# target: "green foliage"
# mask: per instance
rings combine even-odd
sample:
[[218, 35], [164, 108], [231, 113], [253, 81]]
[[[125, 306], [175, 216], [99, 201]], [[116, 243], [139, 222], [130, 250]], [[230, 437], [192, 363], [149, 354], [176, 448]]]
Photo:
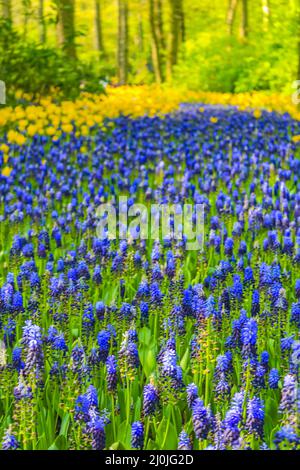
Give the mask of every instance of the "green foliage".
[[296, 65], [297, 57], [292, 48], [288, 50], [289, 57], [288, 61], [284, 45], [280, 42], [271, 38], [263, 43], [257, 42], [242, 43], [237, 40], [222, 37], [212, 40], [208, 38], [207, 44], [201, 36], [196, 40], [188, 41], [185, 45], [179, 62], [176, 67], [173, 80], [175, 84], [185, 84], [189, 89], [220, 92], [240, 92], [268, 90], [273, 91], [285, 91], [290, 92], [292, 79], [296, 76]]
[[103, 89], [100, 78], [92, 64], [85, 64], [80, 61], [74, 61], [66, 58], [62, 52], [53, 48], [37, 45], [32, 42], [27, 42], [14, 30], [9, 22], [5, 21], [0, 21], [0, 58], [1, 80], [5, 81], [10, 100], [13, 99], [15, 90], [23, 90], [33, 95], [45, 95], [52, 92], [56, 89], [60, 97], [71, 99], [76, 97], [82, 90], [92, 92], [101, 92]]
[[[171, 75], [164, 73], [174, 85], [184, 85], [190, 89], [221, 92], [244, 92], [258, 90], [292, 93], [291, 84], [297, 79], [298, 53], [298, 0], [271, 0], [270, 9], [268, 16], [263, 10], [261, 0], [249, 0], [248, 37], [241, 38], [242, 2], [238, 2], [231, 33], [226, 22], [228, 11], [228, 0], [218, 0], [215, 5], [209, 0], [183, 0], [185, 31], [185, 42], [180, 40], [178, 61]], [[47, 42], [40, 46], [40, 18], [34, 13], [37, 9], [37, 0], [32, 0], [30, 14], [27, 18], [25, 27], [22, 0], [15, 0], [13, 8], [14, 31], [8, 23], [0, 25], [0, 54], [1, 80], [5, 80], [11, 95], [16, 87], [32, 93], [48, 94], [52, 87], [59, 87], [66, 98], [74, 98], [83, 88], [89, 91], [101, 92], [100, 78], [116, 83], [117, 71], [118, 27], [118, 9], [116, 3], [105, 0], [101, 1], [101, 16], [104, 50], [100, 54], [95, 45], [95, 2], [75, 2], [75, 22], [72, 40], [76, 45], [77, 62], [66, 57], [67, 50], [57, 48], [57, 13], [56, 2], [45, 0], [44, 22], [47, 30]], [[128, 47], [129, 51], [128, 76], [129, 84], [148, 84], [155, 81], [149, 12], [149, 0], [129, 0], [129, 18]], [[160, 50], [164, 69], [170, 54], [171, 9], [169, 1], [163, 1], [162, 8], [164, 46]]]

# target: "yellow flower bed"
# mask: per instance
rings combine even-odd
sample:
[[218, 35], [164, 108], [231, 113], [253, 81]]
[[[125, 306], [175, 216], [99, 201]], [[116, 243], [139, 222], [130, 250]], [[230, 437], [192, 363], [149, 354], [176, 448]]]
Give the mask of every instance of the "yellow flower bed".
[[[151, 115], [162, 115], [177, 109], [182, 102], [230, 105], [234, 105], [242, 109], [252, 108], [255, 117], [259, 119], [261, 113], [260, 108], [282, 112], [287, 112], [300, 121], [300, 114], [289, 96], [260, 93], [227, 94], [203, 92], [193, 92], [182, 89], [163, 88], [156, 86], [130, 86], [116, 88], [108, 87], [106, 95], [101, 95], [82, 93], [80, 97], [73, 102], [69, 101], [64, 101], [57, 105], [51, 97], [41, 99], [35, 105], [0, 108], [0, 127], [6, 126], [7, 134], [7, 142], [13, 144], [23, 144], [29, 138], [37, 134], [49, 135], [55, 140], [59, 138], [62, 132], [70, 133], [75, 130], [77, 134], [88, 135], [89, 129], [95, 125], [101, 125], [105, 117], [114, 118], [121, 114], [136, 117], [146, 114]], [[8, 154], [8, 149], [4, 148], [4, 154]]]

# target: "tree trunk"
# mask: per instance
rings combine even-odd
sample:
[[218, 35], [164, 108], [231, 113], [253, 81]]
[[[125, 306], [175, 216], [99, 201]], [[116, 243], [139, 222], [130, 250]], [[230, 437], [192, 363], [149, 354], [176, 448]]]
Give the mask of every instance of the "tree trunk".
[[100, 54], [104, 54], [104, 47], [102, 29], [101, 7], [101, 0], [95, 0], [95, 23], [96, 43], [96, 47]]
[[140, 53], [143, 53], [144, 49], [144, 33], [143, 22], [143, 18], [141, 12], [139, 12], [138, 19], [138, 48]]
[[11, 4], [11, 0], [2, 0], [2, 16], [5, 20], [12, 21], [12, 15]]
[[183, 5], [183, 0], [180, 0], [180, 30], [181, 38], [180, 36], [181, 42], [185, 42], [186, 38], [185, 20]]
[[248, 0], [242, 0], [242, 12], [241, 31], [241, 37], [245, 39], [247, 39], [249, 30], [248, 32], [249, 27], [248, 22]]
[[[300, 85], [300, 33], [299, 31], [298, 38], [298, 64], [297, 75], [297, 79], [299, 82], [299, 87]], [[300, 103], [299, 101], [298, 107], [300, 107]], [[300, 30], [300, 27], [299, 28]]]
[[168, 78], [171, 78], [174, 65], [176, 65], [178, 58], [178, 53], [180, 41], [181, 17], [181, 0], [170, 0], [171, 12], [171, 19], [170, 38], [168, 59], [167, 66], [167, 74]]
[[[297, 47], [298, 59], [297, 78], [298, 82], [297, 91], [299, 90], [300, 84], [300, 0], [298, 0], [298, 12], [297, 16], [298, 26], [298, 42]], [[298, 105], [298, 109], [300, 112], [300, 103], [299, 94], [298, 96], [298, 102], [297, 107]]]
[[269, 0], [262, 0], [262, 6], [263, 24], [263, 28], [266, 32], [268, 30], [270, 23], [270, 4]]
[[75, 0], [56, 0], [57, 5], [58, 9], [58, 37], [59, 43], [62, 48], [67, 56], [72, 59], [76, 59], [75, 32]]
[[157, 20], [156, 21], [157, 34], [160, 47], [162, 51], [164, 50], [166, 45], [165, 42], [164, 29], [163, 22], [163, 18], [162, 1], [160, 0], [156, 0], [155, 3], [155, 12]]
[[238, 0], [229, 0], [229, 4], [227, 14], [227, 20], [226, 20], [228, 27], [228, 31], [229, 35], [232, 35], [233, 33], [233, 28], [236, 15]]
[[45, 19], [44, 14], [44, 0], [39, 0], [38, 14], [39, 28], [39, 32], [40, 42], [41, 44], [45, 44], [47, 35]]
[[149, 5], [149, 14], [151, 37], [152, 54], [153, 68], [154, 66], [155, 79], [157, 83], [162, 83], [163, 79], [164, 79], [163, 74], [162, 47], [163, 36], [161, 35], [162, 31], [162, 22], [161, 11], [159, 8], [158, 2], [155, 2], [155, 0], [150, 0]]
[[118, 81], [121, 86], [127, 83], [128, 75], [128, 0], [118, 0], [118, 62]]
[[30, 8], [30, 0], [22, 0], [23, 10], [23, 35], [25, 40], [27, 38], [28, 26], [28, 22], [30, 14], [29, 10]]

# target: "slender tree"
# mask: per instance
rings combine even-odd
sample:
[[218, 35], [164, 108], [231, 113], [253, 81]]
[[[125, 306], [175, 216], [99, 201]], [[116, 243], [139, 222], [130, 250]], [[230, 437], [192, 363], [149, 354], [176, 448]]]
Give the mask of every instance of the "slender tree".
[[2, 17], [7, 20], [12, 21], [12, 15], [11, 0], [2, 0]]
[[270, 21], [270, 4], [269, 0], [262, 0], [262, 9], [263, 23], [263, 27], [265, 31], [267, 31], [269, 27]]
[[184, 42], [186, 38], [185, 18], [185, 16], [183, 6], [183, 0], [180, 0], [180, 26], [181, 42]]
[[164, 29], [163, 16], [162, 0], [155, 0], [155, 8], [157, 20], [156, 21], [156, 25], [158, 38], [161, 50], [164, 51], [166, 46], [165, 41]]
[[38, 11], [39, 32], [40, 43], [43, 44], [46, 42], [47, 36], [46, 24], [45, 19], [44, 4], [44, 0], [39, 0]]
[[169, 79], [172, 74], [173, 66], [177, 64], [179, 47], [181, 39], [181, 30], [182, 0], [170, 0], [171, 14], [170, 36], [169, 47], [168, 59], [167, 64], [167, 75]]
[[238, 0], [229, 0], [229, 3], [227, 13], [227, 18], [226, 20], [228, 28], [228, 32], [231, 36], [233, 33], [233, 28], [237, 10]]
[[128, 75], [128, 0], [118, 0], [118, 52], [117, 56], [118, 68], [118, 81], [121, 86], [127, 83]]
[[140, 53], [142, 53], [144, 50], [144, 32], [143, 21], [143, 17], [141, 11], [139, 11], [138, 16], [138, 48]]
[[23, 12], [23, 34], [25, 39], [26, 39], [28, 30], [28, 22], [30, 15], [30, 8], [31, 4], [30, 0], [22, 0]]
[[57, 27], [58, 35], [58, 40], [60, 45], [63, 49], [65, 53], [68, 57], [72, 59], [76, 59], [75, 32], [75, 0], [56, 0], [57, 5], [58, 21]]
[[297, 73], [298, 89], [297, 87], [298, 93], [298, 101], [299, 99], [298, 106], [299, 110], [300, 108], [300, 35], [299, 33], [298, 46], [298, 64]]
[[152, 58], [156, 82], [160, 83], [164, 80], [163, 69], [163, 56], [162, 58], [164, 41], [163, 35], [162, 22], [161, 2], [156, 0], [149, 0], [149, 15], [151, 36]]
[[100, 54], [103, 54], [104, 52], [103, 34], [102, 31], [102, 17], [101, 12], [102, 8], [101, 4], [101, 0], [95, 0], [95, 25], [96, 43], [96, 47]]
[[[300, 82], [300, 0], [298, 0], [297, 5], [298, 9], [297, 14], [297, 27], [298, 31], [297, 46], [298, 62], [297, 75], [298, 84], [298, 88], [299, 90]], [[299, 112], [300, 110], [300, 98], [298, 95], [298, 101], [299, 99], [298, 106]]]
[[245, 39], [247, 39], [249, 31], [248, 16], [248, 0], [241, 0], [242, 8], [241, 30], [241, 37]]

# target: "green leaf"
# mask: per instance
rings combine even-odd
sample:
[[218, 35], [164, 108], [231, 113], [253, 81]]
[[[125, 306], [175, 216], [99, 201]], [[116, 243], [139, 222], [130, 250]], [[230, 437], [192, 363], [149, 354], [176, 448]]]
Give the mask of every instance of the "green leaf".
[[139, 335], [139, 341], [142, 343], [149, 345], [151, 341], [151, 330], [145, 326], [140, 330], [138, 337]]
[[159, 448], [156, 443], [157, 442], [155, 442], [151, 439], [149, 439], [147, 445], [147, 449], [145, 450], [159, 450]]
[[190, 358], [190, 354], [189, 347], [185, 352], [180, 362], [180, 365], [183, 371], [185, 372], [187, 371]]
[[55, 440], [53, 444], [47, 449], [50, 450], [66, 450], [67, 448], [67, 441], [64, 435], [59, 435]]
[[156, 443], [159, 449], [164, 450], [173, 450], [177, 449], [177, 440], [178, 438], [176, 430], [172, 423], [170, 422], [170, 418], [163, 417], [163, 418], [158, 428], [157, 433]]
[[136, 401], [135, 407], [134, 418], [135, 421], [139, 420], [141, 415], [141, 399], [139, 396]]
[[123, 421], [118, 428], [117, 437], [118, 441], [123, 442], [126, 449], [131, 448], [131, 444], [130, 446], [131, 440], [131, 426], [125, 421]]
[[164, 449], [167, 450], [176, 450], [177, 448], [177, 439], [178, 441], [177, 433], [174, 426], [170, 423], [168, 430], [167, 436], [165, 442]]
[[272, 397], [268, 397], [266, 400], [265, 407], [265, 411], [266, 415], [271, 417], [273, 423], [274, 425], [277, 421], [278, 417], [278, 405], [276, 401]]
[[148, 377], [155, 371], [156, 367], [156, 358], [155, 354], [153, 350], [148, 348], [143, 348], [143, 351], [141, 351], [140, 358], [141, 363], [146, 377]]
[[70, 416], [69, 413], [68, 413], [63, 416], [60, 431], [60, 435], [67, 437], [69, 424], [70, 420]]
[[126, 449], [124, 444], [122, 442], [118, 441], [116, 442], [114, 442], [109, 448], [109, 450], [124, 450]]

